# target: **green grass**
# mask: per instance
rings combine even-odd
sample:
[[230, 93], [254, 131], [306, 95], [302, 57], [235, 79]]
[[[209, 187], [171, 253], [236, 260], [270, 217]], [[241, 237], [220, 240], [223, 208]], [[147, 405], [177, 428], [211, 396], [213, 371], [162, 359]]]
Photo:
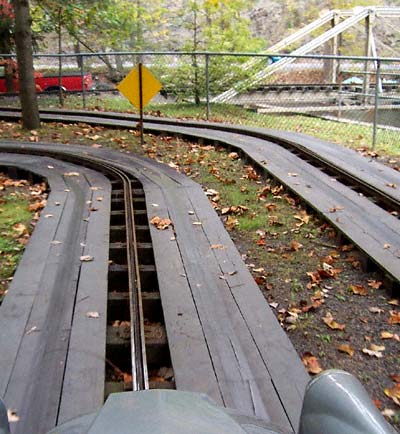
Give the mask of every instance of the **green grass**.
[[[1, 197], [0, 207], [0, 301], [3, 293], [6, 286], [4, 281], [12, 276], [23, 252], [24, 248], [19, 239], [22, 233], [17, 230], [22, 230], [24, 226], [28, 230], [32, 216], [32, 214], [29, 210], [29, 200], [18, 193], [12, 193]], [[15, 225], [23, 225], [16, 228]]]

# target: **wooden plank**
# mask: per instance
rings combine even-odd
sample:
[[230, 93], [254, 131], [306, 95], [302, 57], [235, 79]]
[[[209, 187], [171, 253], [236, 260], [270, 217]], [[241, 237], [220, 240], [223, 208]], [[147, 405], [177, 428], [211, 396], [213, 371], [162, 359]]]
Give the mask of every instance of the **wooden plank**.
[[40, 281], [40, 291], [35, 299], [27, 326], [27, 330], [32, 330], [35, 326], [37, 331], [25, 336], [21, 343], [19, 353], [5, 397], [7, 403], [17, 409], [20, 419], [14, 430], [15, 434], [32, 434], [40, 432], [45, 432], [56, 425], [58, 409], [68, 347], [72, 313], [80, 265], [79, 257], [81, 249], [79, 245], [83, 232], [82, 217], [85, 207], [86, 196], [82, 190], [83, 185], [78, 185], [78, 180], [71, 177], [67, 181], [70, 190], [56, 235], [56, 239], [62, 241], [58, 255], [50, 255], [46, 261], [46, 266]]
[[[88, 219], [82, 254], [93, 256], [94, 260], [81, 265], [70, 339], [59, 412], [57, 423], [61, 424], [80, 415], [90, 413], [101, 407], [104, 399], [105, 351], [105, 342], [107, 322], [107, 282], [111, 184], [102, 174], [86, 170], [84, 175], [91, 189], [90, 202], [86, 207], [98, 210], [87, 213]], [[88, 318], [88, 312], [98, 312], [99, 318]]]
[[237, 409], [245, 414], [261, 416], [285, 427], [291, 428], [275, 390], [269, 374], [262, 360], [247, 326], [226, 282], [220, 278], [221, 270], [211, 252], [210, 245], [204, 234], [202, 227], [193, 225], [193, 216], [188, 215], [188, 211], [192, 209], [192, 204], [186, 195], [190, 195], [192, 191], [167, 191], [167, 196], [172, 220], [175, 226], [178, 244], [199, 316], [207, 342], [215, 371], [222, 391], [225, 405]]
[[[52, 214], [53, 218], [39, 220], [27, 246], [6, 296], [0, 309], [0, 330], [4, 331], [0, 335], [0, 345], [2, 349], [0, 353], [0, 395], [4, 397], [7, 389], [18, 352], [21, 339], [28, 330], [27, 324], [34, 300], [40, 288], [40, 281], [49, 253], [57, 249], [51, 243], [54, 239], [59, 222], [64, 209], [64, 203], [68, 193], [64, 191], [66, 185], [63, 179], [54, 171], [46, 169], [46, 165], [54, 164], [53, 159], [42, 160], [43, 164], [41, 168], [38, 168], [36, 157], [22, 158], [20, 163], [15, 164], [15, 156], [1, 154], [0, 161], [9, 165], [20, 166], [27, 170], [32, 170], [47, 178], [51, 184], [52, 190], [48, 198], [48, 202], [42, 214]], [[58, 201], [61, 206], [55, 206]]]
[[[210, 249], [216, 262], [220, 265], [222, 273], [229, 286], [232, 297], [239, 309], [246, 325], [250, 332], [257, 348], [269, 373], [271, 380], [293, 428], [298, 426], [305, 388], [309, 378], [300, 359], [286, 334], [282, 329], [261, 292], [253, 279], [231, 239], [214, 211], [210, 206], [204, 192], [196, 188], [192, 188], [189, 195], [198, 219], [201, 223], [210, 245], [221, 244], [225, 249]], [[228, 275], [234, 271], [235, 275]]]
[[[175, 236], [172, 230], [159, 231], [154, 226], [150, 225], [151, 234], [158, 278], [158, 283], [164, 315], [176, 385], [178, 390], [194, 391], [206, 394], [219, 404], [223, 403], [220, 389], [209, 354], [209, 350], [195, 304], [192, 297], [190, 283], [187, 279], [185, 270], [176, 240], [170, 240]], [[149, 219], [156, 215], [169, 218], [169, 212], [162, 191], [150, 181], [142, 178], [143, 185], [145, 192]]]

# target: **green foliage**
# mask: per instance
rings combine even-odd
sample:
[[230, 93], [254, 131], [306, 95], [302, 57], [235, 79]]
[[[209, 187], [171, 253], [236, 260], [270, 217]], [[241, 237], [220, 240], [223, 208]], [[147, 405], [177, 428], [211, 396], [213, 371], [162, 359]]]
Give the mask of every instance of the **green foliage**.
[[[244, 16], [246, 11], [250, 10], [254, 3], [241, 0], [190, 0], [184, 8], [178, 14], [187, 35], [182, 44], [182, 50], [187, 51], [231, 52], [258, 51], [264, 48], [265, 43], [261, 40], [252, 36], [250, 30], [250, 21]], [[179, 82], [179, 87], [185, 90], [183, 97], [192, 97], [197, 104], [205, 93], [205, 57], [193, 56], [190, 62], [179, 64], [175, 70], [171, 72], [170, 77], [175, 87]], [[214, 58], [209, 67], [210, 80], [212, 84], [211, 93], [219, 92], [228, 87], [233, 83], [232, 79], [245, 78], [251, 71], [243, 71], [241, 65], [248, 59], [235, 57]]]

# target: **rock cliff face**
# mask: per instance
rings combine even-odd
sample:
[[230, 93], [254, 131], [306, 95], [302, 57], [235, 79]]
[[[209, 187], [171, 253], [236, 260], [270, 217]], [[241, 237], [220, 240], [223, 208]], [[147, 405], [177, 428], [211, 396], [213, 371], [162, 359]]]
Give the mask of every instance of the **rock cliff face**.
[[282, 39], [282, 35], [285, 35], [286, 31], [285, 20], [284, 16], [285, 12], [285, 5], [281, 2], [277, 2], [261, 0], [257, 4], [255, 8], [250, 12], [249, 17], [251, 21], [251, 26], [253, 34], [266, 40], [268, 46], [272, 45]]
[[[263, 38], [266, 42], [268, 47], [276, 43], [297, 29], [304, 26], [320, 15], [330, 10], [330, 1], [303, 0], [292, 2], [289, 8], [289, 1], [280, 1], [258, 0], [249, 14], [251, 22], [251, 28], [254, 36]], [[374, 32], [377, 42], [378, 55], [396, 57], [400, 56], [400, 44], [399, 19], [393, 18], [389, 19], [377, 18], [374, 23]], [[365, 35], [362, 23], [361, 22], [359, 28], [351, 30], [352, 35], [347, 36], [348, 41], [344, 44], [349, 48], [347, 54], [361, 55], [363, 49], [361, 46], [353, 47], [355, 41], [364, 41]], [[390, 7], [400, 7], [400, 0], [392, 0], [392, 2], [384, 2], [384, 5]], [[371, 3], [379, 3], [371, 1]]]

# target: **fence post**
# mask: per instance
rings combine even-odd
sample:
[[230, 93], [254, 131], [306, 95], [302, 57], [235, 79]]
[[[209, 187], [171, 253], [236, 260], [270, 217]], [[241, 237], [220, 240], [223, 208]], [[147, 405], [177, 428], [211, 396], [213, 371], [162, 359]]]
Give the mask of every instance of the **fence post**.
[[210, 112], [210, 95], [209, 91], [210, 89], [209, 84], [210, 86], [209, 79], [209, 53], [205, 54], [205, 61], [206, 89], [206, 117], [207, 121], [209, 120]]
[[79, 54], [80, 60], [81, 79], [82, 85], [82, 104], [84, 109], [86, 109], [86, 94], [85, 89], [84, 70], [84, 56], [81, 54]]
[[380, 69], [381, 63], [379, 58], [376, 62], [376, 68], [375, 89], [374, 114], [373, 125], [373, 138], [372, 145], [373, 145], [372, 149], [375, 150], [377, 137], [377, 130], [378, 114], [379, 104], [380, 82]]

